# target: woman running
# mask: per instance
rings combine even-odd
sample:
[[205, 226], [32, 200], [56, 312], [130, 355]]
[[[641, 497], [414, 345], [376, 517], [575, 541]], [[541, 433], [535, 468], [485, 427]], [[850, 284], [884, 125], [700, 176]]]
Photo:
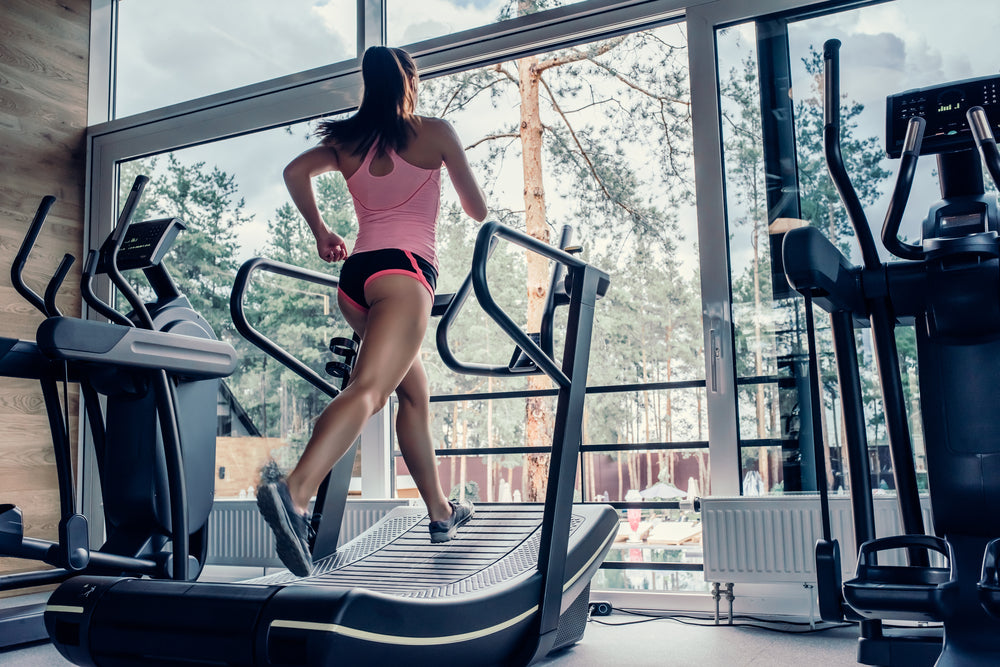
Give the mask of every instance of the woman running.
[[[278, 556], [296, 576], [307, 576], [313, 567], [308, 542], [308, 503], [329, 471], [355, 441], [368, 419], [383, 407], [394, 390], [398, 398], [396, 429], [400, 451], [427, 509], [431, 542], [443, 542], [455, 537], [456, 529], [474, 515], [472, 503], [450, 501], [441, 488], [429, 425], [429, 388], [418, 354], [432, 308], [438, 268], [435, 250], [437, 216], [440, 202], [440, 168], [445, 165], [465, 213], [480, 223], [487, 215], [486, 199], [472, 172], [457, 134], [446, 120], [415, 115], [418, 79], [415, 62], [404, 50], [374, 46], [366, 51], [362, 60], [363, 98], [357, 113], [344, 120], [323, 122], [319, 129], [320, 145], [299, 155], [284, 169], [284, 180], [291, 197], [316, 238], [318, 255], [327, 262], [345, 261], [340, 276], [338, 303], [346, 321], [363, 340], [349, 384], [320, 415], [301, 459], [287, 478], [258, 488], [258, 507], [275, 534]], [[352, 195], [359, 225], [357, 241], [349, 254], [345, 239], [328, 229], [319, 213], [310, 179], [328, 171], [341, 171]]]

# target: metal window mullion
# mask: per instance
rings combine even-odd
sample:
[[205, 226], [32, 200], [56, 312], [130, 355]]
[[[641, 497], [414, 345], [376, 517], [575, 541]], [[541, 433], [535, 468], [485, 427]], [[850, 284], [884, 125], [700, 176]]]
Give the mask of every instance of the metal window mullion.
[[115, 63], [116, 21], [117, 11], [116, 0], [93, 0], [90, 4], [90, 35], [88, 77], [88, 99], [87, 124], [91, 125], [109, 120], [113, 109], [113, 87]]
[[387, 23], [386, 0], [357, 0], [357, 55], [360, 60], [369, 46], [386, 46], [387, 38]]
[[[740, 490], [740, 471], [734, 353], [730, 282], [730, 262], [726, 215], [714, 19], [709, 8], [690, 8], [687, 18], [693, 147], [695, 156], [695, 180], [703, 317], [703, 329], [707, 383], [706, 398], [708, 417], [711, 494], [716, 495], [738, 495]], [[717, 267], [710, 271], [705, 267]]]

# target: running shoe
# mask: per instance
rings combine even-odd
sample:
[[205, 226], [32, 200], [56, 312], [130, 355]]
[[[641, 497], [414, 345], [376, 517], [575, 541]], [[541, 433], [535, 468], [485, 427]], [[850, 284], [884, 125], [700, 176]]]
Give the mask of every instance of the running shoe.
[[285, 480], [261, 485], [257, 490], [257, 505], [263, 517], [274, 533], [277, 554], [284, 565], [294, 574], [299, 577], [309, 576], [312, 568], [312, 560], [309, 544], [309, 537], [311, 526], [307, 515], [298, 513], [295, 509]]
[[458, 501], [448, 500], [453, 510], [450, 519], [443, 521], [433, 521], [429, 522], [429, 530], [432, 543], [440, 543], [448, 541], [455, 537], [458, 527], [466, 522], [473, 517], [475, 510], [473, 504], [467, 500]]

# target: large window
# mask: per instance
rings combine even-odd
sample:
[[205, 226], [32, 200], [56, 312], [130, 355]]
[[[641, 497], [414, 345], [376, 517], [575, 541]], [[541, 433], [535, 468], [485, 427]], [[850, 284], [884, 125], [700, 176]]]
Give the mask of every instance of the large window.
[[241, 0], [237, 3], [220, 0], [175, 0], [168, 3], [137, 0], [117, 0], [118, 19], [114, 116], [122, 117], [353, 58], [357, 54], [356, 0]]
[[[731, 236], [733, 315], [735, 327], [743, 493], [774, 493], [816, 490], [808, 407], [804, 313], [801, 298], [789, 289], [776, 254], [783, 232], [801, 223], [816, 226], [858, 264], [861, 258], [850, 224], [827, 172], [822, 145], [822, 47], [827, 38], [841, 39], [843, 150], [853, 184], [859, 193], [877, 238], [898, 163], [885, 157], [884, 132], [885, 96], [910, 89], [996, 72], [999, 60], [995, 53], [978, 53], [972, 59], [965, 45], [974, 42], [977, 27], [958, 17], [991, 11], [986, 0], [965, 0], [960, 11], [943, 16], [938, 5], [922, 0], [900, 0], [801, 20], [769, 19], [723, 29], [718, 34], [720, 86], [725, 152], [728, 223]], [[844, 438], [828, 318], [817, 308], [824, 449], [830, 489], [849, 485], [841, 454]], [[867, 330], [858, 333], [873, 489], [890, 490], [894, 485], [875, 364]], [[919, 480], [926, 482], [917, 390], [915, 345], [912, 329], [900, 327], [897, 338]], [[915, 240], [930, 203], [940, 198], [934, 160], [925, 157], [920, 164], [900, 234]]]
[[[312, 258], [312, 244], [281, 186], [280, 169], [309, 144], [316, 119], [357, 103], [359, 53], [369, 44], [410, 45], [423, 71], [419, 110], [452, 120], [489, 195], [491, 217], [556, 242], [564, 225], [571, 225], [585, 258], [612, 274], [612, 288], [598, 307], [577, 495], [579, 500], [609, 502], [622, 512], [621, 538], [599, 585], [653, 590], [700, 588], [697, 516], [684, 510], [688, 496], [736, 492], [773, 493], [815, 490], [806, 390], [804, 309], [787, 285], [775, 252], [782, 231], [799, 224], [817, 224], [850, 252], [853, 242], [825, 173], [818, 130], [819, 82], [815, 53], [829, 36], [843, 40], [843, 99], [853, 179], [879, 220], [895, 165], [881, 156], [883, 96], [902, 89], [997, 71], [996, 53], [973, 53], [963, 45], [989, 43], [986, 23], [945, 17], [927, 0], [843, 4], [849, 11], [809, 0], [692, 2], [690, 24], [670, 23], [683, 9], [678, 2], [618, 0], [436, 0], [430, 3], [334, 0], [277, 8], [243, 8], [239, 18], [211, 17], [212, 7], [119, 2], [117, 119], [92, 132], [94, 239], [110, 218], [110, 173], [120, 164], [124, 181], [140, 169], [152, 174], [150, 212], [186, 215], [192, 225], [174, 261], [201, 253], [205, 273], [178, 271], [224, 337], [230, 335], [223, 288], [241, 261], [257, 253], [329, 270]], [[422, 355], [432, 382], [435, 443], [446, 490], [484, 500], [538, 500], [547, 459], [553, 388], [543, 380], [505, 382], [452, 375], [438, 360], [431, 331]], [[270, 457], [281, 467], [295, 460], [323, 399], [237, 340], [247, 361], [228, 383], [228, 403], [219, 402], [222, 437], [262, 440], [237, 480], [222, 495], [239, 493]], [[330, 336], [347, 334], [327, 292], [268, 278], [253, 286], [255, 324], [322, 372]], [[533, 286], [546, 286], [549, 267], [529, 262], [523, 252], [501, 247], [489, 267], [502, 305], [531, 333], [536, 329]], [[462, 216], [446, 177], [439, 231], [442, 291], [454, 290], [468, 271], [475, 224]], [[821, 416], [830, 486], [849, 485], [840, 463], [843, 432], [826, 317], [820, 316]], [[462, 360], [503, 363], [514, 347], [470, 302], [451, 339]], [[877, 384], [865, 378], [874, 484], [891, 486]], [[341, 180], [325, 176], [319, 183], [328, 218], [351, 236], [354, 217]], [[928, 202], [937, 198], [931, 161], [922, 160], [903, 234], [912, 236]], [[396, 495], [415, 494], [399, 456], [391, 462]], [[990, 15], [988, 0], [963, 0], [961, 15]], [[907, 398], [916, 405], [916, 368], [905, 358]], [[159, 29], [175, 15], [185, 16], [184, 29]], [[867, 370], [871, 351], [862, 332], [858, 346]], [[203, 104], [163, 107], [209, 94]], [[537, 141], [522, 143], [522, 128], [530, 129]], [[912, 350], [901, 328], [901, 354]], [[696, 148], [699, 198], [694, 201]]]
[[[470, 159], [487, 192], [492, 217], [556, 242], [567, 224], [586, 259], [612, 274], [613, 287], [598, 305], [589, 376], [590, 387], [577, 499], [618, 503], [623, 515], [641, 513], [640, 526], [623, 521], [621, 562], [647, 564], [652, 569], [609, 578], [607, 585], [645, 588], [698, 586], [697, 575], [664, 576], [655, 564], [699, 562], [700, 538], [696, 513], [680, 510], [679, 500], [710, 492], [701, 341], [698, 253], [693, 201], [685, 33], [674, 24], [567, 49], [542, 53], [421, 83], [420, 112], [449, 118], [467, 145]], [[247, 495], [270, 460], [285, 470], [297, 459], [326, 398], [241, 339], [228, 319], [228, 288], [241, 261], [256, 254], [329, 273], [339, 270], [315, 258], [311, 236], [289, 202], [279, 175], [285, 163], [314, 142], [311, 123], [303, 123], [122, 163], [121, 187], [127, 188], [134, 173], [146, 173], [152, 178], [139, 216], [180, 215], [188, 225], [170, 260], [177, 282], [222, 337], [236, 344], [242, 361], [220, 402], [218, 498]], [[434, 395], [432, 427], [445, 489], [478, 501], [542, 501], [554, 407], [554, 388], [545, 378], [505, 381], [453, 374], [440, 362], [431, 324], [422, 354]], [[350, 335], [329, 292], [268, 277], [248, 291], [247, 313], [255, 326], [322, 374], [331, 337]], [[527, 315], [548, 284], [550, 266], [530, 266], [524, 251], [504, 248], [494, 256], [489, 271], [501, 305], [530, 332], [539, 327]], [[445, 177], [438, 240], [441, 292], [455, 291], [468, 272], [477, 225], [462, 214], [449, 180]], [[495, 364], [509, 361], [514, 345], [471, 303], [457, 321], [450, 341], [461, 359]], [[329, 174], [316, 181], [325, 221], [352, 241], [356, 232], [352, 207], [341, 177]], [[396, 456], [394, 481], [397, 496], [417, 497], [404, 463]], [[536, 146], [522, 144], [517, 128], [525, 123], [539, 128], [542, 139]], [[537, 216], [525, 217], [525, 193], [545, 193]], [[526, 101], [521, 91], [528, 86], [535, 97]], [[359, 478], [351, 489], [363, 493]]]
[[574, 4], [582, 0], [426, 0], [416, 3], [405, 0], [386, 0], [388, 43], [395, 45], [411, 44], [421, 41], [491, 24], [497, 22], [531, 14], [557, 7]]
[[[612, 288], [597, 306], [583, 444], [577, 499], [622, 503], [648, 501], [671, 501], [710, 489], [703, 395], [704, 360], [701, 344], [699, 276], [693, 198], [686, 40], [682, 26], [674, 24], [435, 79], [422, 85], [421, 109], [453, 121], [487, 190], [493, 216], [556, 242], [564, 225], [570, 225], [586, 259], [612, 274]], [[554, 400], [508, 393], [553, 389], [547, 379], [500, 381], [478, 377], [458, 377], [440, 366], [431, 333], [424, 354], [434, 394], [433, 425], [446, 490], [478, 500], [542, 500]], [[642, 527], [632, 531], [623, 523], [622, 541], [632, 555], [619, 560], [638, 563], [688, 562], [701, 558], [696, 516], [653, 504], [643, 510]], [[532, 268], [521, 250], [496, 252], [491, 269], [502, 305], [529, 331], [538, 331], [528, 315], [548, 280], [549, 267]], [[494, 364], [510, 360], [514, 345], [472, 307], [460, 320], [452, 341], [462, 359]], [[476, 229], [452, 207], [441, 218], [442, 288], [455, 288], [468, 271], [468, 251]], [[675, 586], [675, 578], [635, 572], [607, 584], [644, 588]], [[397, 458], [397, 484], [408, 484], [403, 462]], [[542, 136], [537, 143], [522, 140], [536, 131]]]

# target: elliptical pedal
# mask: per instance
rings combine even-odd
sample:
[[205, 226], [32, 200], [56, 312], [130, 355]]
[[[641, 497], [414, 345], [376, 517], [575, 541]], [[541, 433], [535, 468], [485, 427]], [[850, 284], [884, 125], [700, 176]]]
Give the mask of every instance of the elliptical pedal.
[[[864, 618], [887, 620], [891, 619], [927, 622], [938, 622], [953, 614], [959, 602], [959, 592], [952, 546], [942, 538], [926, 535], [899, 535], [865, 542], [860, 548], [856, 577], [843, 584], [844, 597], [851, 608]], [[947, 567], [879, 565], [877, 553], [896, 549], [911, 549], [915, 548], [936, 552], [947, 558]]]
[[1000, 559], [1000, 537], [989, 542], [985, 550], [982, 566], [982, 573], [981, 578], [977, 586], [980, 602], [983, 607], [992, 617], [1000, 619], [1000, 568], [997, 563]]

